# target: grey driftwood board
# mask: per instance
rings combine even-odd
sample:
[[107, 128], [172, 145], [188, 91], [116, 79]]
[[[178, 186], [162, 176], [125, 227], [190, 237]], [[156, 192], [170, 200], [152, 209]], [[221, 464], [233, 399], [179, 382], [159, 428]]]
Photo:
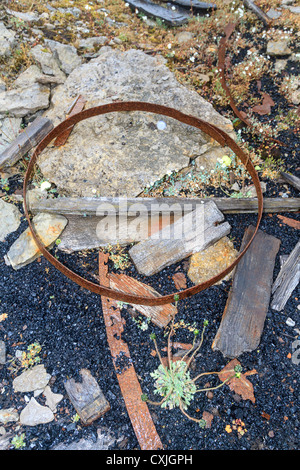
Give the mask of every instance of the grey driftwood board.
[[150, 276], [175, 263], [197, 252], [201, 251], [210, 246], [224, 236], [229, 234], [231, 228], [228, 222], [224, 221], [224, 216], [219, 210], [213, 201], [209, 201], [205, 204], [199, 205], [195, 210], [185, 215], [172, 224], [155, 233], [147, 239], [136, 244], [129, 250], [129, 254], [138, 272], [143, 275]]
[[[92, 197], [84, 197], [80, 198], [72, 197], [59, 197], [61, 198], [34, 200], [29, 206], [33, 214], [40, 212], [45, 212], [58, 213], [67, 216], [71, 215], [78, 216], [96, 216], [102, 207], [108, 215], [121, 214], [128, 214], [132, 211], [134, 215], [142, 204], [143, 213], [151, 214], [163, 213], [169, 213], [171, 208], [173, 213], [191, 212], [199, 205], [210, 200], [214, 202], [222, 213], [257, 213], [258, 209], [258, 205], [257, 198], [232, 198], [228, 197], [212, 198], [200, 198], [166, 197], [156, 198], [150, 197], [122, 198], [104, 197], [100, 198]], [[277, 213], [279, 212], [300, 211], [300, 198], [278, 198], [264, 198], [264, 212]]]
[[53, 128], [53, 123], [47, 118], [42, 117], [38, 117], [27, 127], [23, 130], [11, 144], [4, 151], [0, 156], [0, 168], [14, 165], [18, 160], [22, 158], [25, 154], [39, 143]]
[[[225, 357], [236, 358], [244, 352], [252, 351], [258, 347], [263, 329], [265, 320], [269, 306], [275, 261], [280, 245], [280, 240], [271, 235], [267, 234], [259, 229], [250, 247], [237, 266], [234, 276], [233, 281], [219, 328], [212, 344], [212, 349], [221, 351]], [[244, 247], [250, 239], [254, 231], [254, 226], [249, 226], [245, 232], [240, 250], [242, 251]]]
[[300, 280], [300, 239], [290, 254], [283, 263], [279, 273], [272, 287], [272, 292], [273, 296], [271, 304], [271, 308], [277, 311], [283, 310], [289, 298], [294, 290], [297, 286]]

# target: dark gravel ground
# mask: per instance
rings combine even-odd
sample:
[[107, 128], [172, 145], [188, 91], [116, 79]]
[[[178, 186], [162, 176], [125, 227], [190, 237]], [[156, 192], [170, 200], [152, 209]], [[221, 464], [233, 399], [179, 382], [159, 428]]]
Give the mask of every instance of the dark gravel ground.
[[[43, 258], [17, 271], [7, 266], [3, 258], [11, 245], [28, 225], [24, 219], [18, 231], [10, 235], [5, 242], [0, 244], [0, 313], [8, 313], [7, 319], [0, 324], [0, 338], [5, 341], [8, 359], [14, 357], [17, 349], [25, 350], [30, 343], [39, 342], [42, 346], [41, 361], [51, 375], [52, 392], [64, 394], [64, 399], [59, 405], [55, 420], [48, 424], [18, 429], [18, 433], [25, 432], [26, 450], [50, 450], [61, 442], [66, 445], [84, 438], [96, 441], [98, 428], [110, 431], [119, 440], [114, 450], [139, 450], [139, 445], [129, 419], [114, 370], [106, 337], [100, 297], [81, 288], [65, 277]], [[292, 344], [298, 336], [300, 326], [299, 289], [295, 289], [282, 313], [269, 309], [259, 347], [255, 350], [239, 357], [244, 372], [254, 369], [258, 372], [248, 378], [254, 386], [255, 403], [242, 399], [226, 386], [214, 391], [212, 398], [200, 393], [189, 409], [191, 415], [200, 418], [204, 410], [214, 415], [211, 428], [203, 429], [183, 416], [178, 409], [165, 410], [149, 405], [157, 431], [166, 450], [299, 450], [300, 414], [299, 366], [291, 360]], [[201, 326], [204, 318], [209, 320], [204, 342], [195, 362], [193, 374], [210, 370], [220, 370], [230, 361], [220, 353], [212, 351], [211, 346], [219, 325], [230, 287], [230, 281], [222, 283], [179, 303], [178, 319]], [[75, 411], [65, 392], [64, 381], [72, 377], [78, 381], [81, 368], [88, 368], [99, 384], [112, 409], [90, 426], [85, 427], [71, 421]], [[126, 322], [123, 337], [127, 344], [144, 393], [153, 399], [153, 382], [149, 374], [158, 367], [158, 359], [149, 354], [154, 347], [149, 334], [155, 331], [160, 347], [165, 346], [166, 341], [160, 329], [151, 324], [146, 332], [139, 329], [133, 320], [129, 311], [123, 308], [122, 313]], [[274, 280], [279, 271], [279, 255], [289, 254], [299, 239], [299, 231], [282, 223], [275, 215], [264, 214], [260, 229], [279, 238], [281, 243], [274, 271]], [[24, 394], [14, 393], [12, 386], [13, 375], [8, 363], [0, 368], [0, 409], [14, 407], [20, 412], [25, 406]], [[98, 254], [96, 250], [88, 253], [83, 257], [79, 254], [68, 255], [60, 252], [56, 246], [55, 250], [61, 261], [79, 274], [94, 281], [92, 275], [98, 272]], [[300, 160], [295, 149], [299, 148], [299, 135], [286, 130], [277, 137], [285, 144], [280, 149], [280, 156], [285, 162], [287, 169], [299, 176]], [[145, 281], [164, 295], [174, 291], [172, 276], [176, 268], [185, 268], [180, 262]], [[238, 249], [246, 227], [256, 223], [256, 215], [234, 215], [226, 217], [232, 227], [231, 234]], [[275, 84], [266, 77], [262, 83], [262, 89], [277, 99], [271, 115], [259, 118], [271, 122], [279, 105], [283, 111], [291, 109], [285, 98], [279, 95]], [[235, 431], [228, 433], [224, 428], [238, 418], [244, 421], [247, 432], [242, 436]], [[269, 182], [266, 196], [273, 197], [286, 190], [281, 185]], [[178, 341], [192, 342], [192, 334], [182, 328], [177, 334]], [[11, 193], [23, 185], [13, 177], [10, 181]], [[284, 73], [296, 73], [297, 64], [289, 63]], [[295, 321], [297, 330], [285, 324], [289, 316]], [[7, 432], [16, 433], [16, 424], [5, 425]], [[212, 386], [217, 385], [218, 379], [212, 376], [208, 379]], [[296, 190], [289, 187], [291, 197], [300, 196]], [[132, 268], [126, 272], [142, 280]], [[299, 214], [281, 214], [299, 220]], [[40, 395], [37, 400], [43, 404], [43, 399]], [[243, 135], [248, 139], [249, 135], [243, 131]]]
[[[67, 444], [82, 438], [96, 439], [98, 427], [110, 430], [116, 438], [123, 437], [118, 445], [127, 450], [139, 449], [119, 388], [108, 347], [99, 296], [84, 290], [66, 278], [43, 258], [15, 272], [3, 262], [3, 257], [12, 243], [26, 226], [24, 221], [19, 230], [2, 243], [0, 249], [1, 277], [0, 281], [1, 301], [1, 312], [8, 312], [8, 317], [0, 326], [1, 337], [6, 343], [8, 358], [15, 355], [17, 349], [26, 349], [27, 345], [37, 341], [42, 345], [41, 360], [50, 374], [53, 392], [65, 394], [54, 421], [48, 424], [22, 429], [26, 434], [26, 449], [47, 450], [62, 442]], [[212, 427], [204, 430], [183, 416], [179, 410], [165, 410], [149, 405], [159, 435], [166, 449], [173, 450], [254, 450], [258, 449], [279, 450], [294, 450], [299, 448], [299, 367], [291, 361], [292, 345], [297, 335], [293, 328], [286, 325], [286, 318], [291, 316], [299, 327], [299, 291], [294, 291], [283, 312], [269, 310], [260, 344], [256, 351], [239, 356], [244, 371], [255, 369], [258, 373], [249, 377], [254, 386], [255, 404], [248, 400], [244, 401], [226, 386], [216, 391], [210, 399], [204, 394], [199, 394], [189, 410], [190, 414], [200, 418], [204, 410], [214, 414]], [[222, 283], [179, 303], [178, 319], [182, 319], [186, 324], [196, 322], [200, 329], [204, 318], [209, 320], [205, 341], [196, 360], [194, 374], [200, 371], [219, 370], [229, 362], [221, 353], [212, 351], [211, 344], [218, 328], [230, 286], [230, 281]], [[71, 377], [79, 380], [78, 371], [82, 368], [89, 369], [98, 382], [111, 406], [111, 410], [89, 427], [82, 427], [73, 423], [71, 417], [76, 413], [65, 392], [64, 381]], [[129, 312], [123, 309], [123, 315], [126, 321], [123, 338], [129, 346], [132, 359], [144, 393], [153, 398], [153, 382], [149, 373], [158, 367], [158, 359], [150, 355], [153, 345], [149, 337], [151, 332], [155, 332], [160, 346], [164, 347], [166, 341], [160, 329], [151, 324], [146, 332], [136, 326]], [[261, 229], [281, 239], [279, 255], [288, 253], [298, 240], [297, 230], [279, 223], [277, 216], [264, 215]], [[12, 373], [7, 366], [0, 367], [0, 383], [2, 391], [0, 398], [0, 408], [15, 407], [19, 412], [25, 407], [24, 394], [15, 394], [12, 389]], [[97, 273], [97, 251], [92, 251], [84, 258], [85, 268], [79, 254], [65, 255], [56, 249], [61, 261], [80, 274], [86, 277]], [[232, 235], [238, 245], [246, 227], [256, 221], [256, 215], [233, 215], [226, 218], [232, 225]], [[171, 276], [180, 263], [146, 280], [163, 294], [174, 290]], [[242, 437], [235, 431], [229, 434], [224, 429], [235, 418], [241, 418], [247, 431]], [[192, 333], [182, 328], [176, 335], [177, 341], [192, 342]], [[218, 380], [213, 376], [208, 378], [212, 386], [218, 384]], [[277, 258], [274, 274], [274, 279], [280, 267]], [[128, 273], [135, 276], [133, 267]], [[15, 429], [13, 423], [8, 428]]]

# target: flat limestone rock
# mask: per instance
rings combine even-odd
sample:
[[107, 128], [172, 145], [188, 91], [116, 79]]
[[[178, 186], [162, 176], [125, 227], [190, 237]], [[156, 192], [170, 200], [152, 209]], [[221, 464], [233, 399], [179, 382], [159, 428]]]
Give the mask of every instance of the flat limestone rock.
[[47, 406], [43, 406], [38, 403], [33, 396], [30, 401], [26, 407], [21, 411], [20, 416], [20, 424], [27, 426], [36, 426], [40, 424], [44, 424], [53, 421], [54, 415], [52, 411]]
[[[199, 284], [215, 276], [232, 264], [236, 258], [238, 254], [237, 250], [235, 250], [232, 242], [228, 237], [224, 237], [211, 246], [201, 252], [193, 254], [190, 259], [189, 269], [187, 274], [190, 280], [195, 284]], [[225, 280], [230, 279], [233, 274], [233, 271], [222, 280], [217, 283], [218, 284]]]
[[[187, 167], [190, 159], [200, 155], [202, 146], [217, 145], [212, 139], [201, 131], [170, 118], [146, 112], [116, 112], [87, 119], [76, 124], [65, 145], [60, 148], [46, 148], [38, 158], [38, 164], [45, 178], [57, 185], [59, 191], [72, 196], [88, 197], [103, 196], [115, 196], [137, 197], [147, 185], [158, 180], [169, 172]], [[65, 119], [67, 110], [74, 100], [75, 95], [81, 95], [87, 100], [85, 109], [117, 101], [143, 101], [168, 106], [210, 122], [234, 137], [232, 123], [215, 111], [213, 107], [196, 92], [192, 91], [180, 84], [166, 65], [166, 60], [159, 56], [152, 57], [139, 50], [121, 51], [104, 46], [100, 50], [99, 56], [73, 70], [64, 83], [56, 88], [53, 94], [51, 107], [45, 114], [55, 126]]]
[[40, 364], [30, 369], [26, 370], [21, 374], [14, 379], [13, 383], [13, 387], [15, 392], [25, 392], [23, 393], [44, 389], [47, 385], [51, 377], [51, 375], [46, 372], [44, 365]]
[[17, 230], [20, 224], [21, 214], [18, 208], [14, 204], [8, 203], [0, 199], [0, 242], [3, 242], [8, 235], [13, 232]]
[[18, 118], [8, 117], [10, 118], [5, 118], [0, 120], [0, 153], [1, 155], [3, 151], [10, 146], [12, 141], [17, 137], [21, 129], [22, 118]]
[[37, 83], [33, 83], [35, 84], [28, 86], [1, 92], [0, 95], [0, 118], [6, 117], [8, 112], [11, 117], [21, 118], [29, 114], [33, 114], [38, 111], [49, 107], [50, 91], [48, 87]]
[[[10, 265], [16, 270], [17, 270], [30, 263], [40, 256], [41, 254], [34, 240], [29, 228], [27, 228], [13, 244], [10, 248], [5, 257], [6, 264]], [[67, 219], [63, 216], [40, 213], [33, 218], [32, 222], [36, 231], [45, 247], [49, 247], [53, 246], [56, 240], [62, 232], [67, 224]]]
[[16, 34], [13, 30], [9, 29], [6, 28], [3, 22], [0, 22], [0, 57], [7, 57], [11, 54], [12, 49], [16, 42], [16, 37], [15, 39]]
[[72, 378], [66, 381], [64, 385], [69, 397], [69, 398], [81, 419], [84, 424], [86, 425], [90, 424], [104, 414], [110, 409], [110, 406], [97, 382], [91, 374], [89, 370], [85, 369], [81, 369], [79, 372], [82, 378], [82, 382], [76, 382]]

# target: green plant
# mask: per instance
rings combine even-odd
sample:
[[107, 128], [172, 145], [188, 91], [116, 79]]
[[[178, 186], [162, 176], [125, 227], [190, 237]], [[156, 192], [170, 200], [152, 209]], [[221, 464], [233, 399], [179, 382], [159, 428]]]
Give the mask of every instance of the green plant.
[[[150, 374], [155, 381], [154, 385], [155, 387], [154, 394], [160, 395], [162, 398], [160, 402], [151, 401], [146, 394], [142, 394], [142, 400], [154, 405], [171, 409], [178, 407], [187, 418], [198, 423], [200, 427], [205, 427], [205, 420], [192, 417], [186, 411], [197, 393], [218, 389], [234, 377], [239, 378], [241, 373], [241, 367], [235, 368], [233, 375], [214, 387], [198, 388], [196, 383], [201, 377], [214, 374], [218, 375], [221, 372], [204, 372], [191, 379], [189, 368], [193, 359], [201, 347], [203, 342], [205, 330], [208, 325], [208, 321], [204, 319], [201, 335], [198, 329], [193, 330], [194, 337], [191, 349], [187, 351], [181, 359], [177, 361], [173, 361], [171, 349], [171, 338], [174, 333], [174, 317], [173, 319], [168, 336], [167, 349], [167, 366], [162, 358], [156, 342], [156, 335], [151, 333], [150, 337], [154, 343], [156, 351], [160, 364], [156, 370]], [[199, 334], [201, 338], [198, 340]]]
[[123, 270], [130, 266], [130, 261], [128, 253], [124, 253], [125, 247], [121, 247], [119, 243], [116, 246], [108, 245], [106, 249], [109, 254], [109, 258], [110, 258], [114, 265], [115, 269], [119, 269]]
[[9, 189], [8, 179], [6, 178], [1, 178], [1, 186], [3, 190], [7, 192], [8, 190], [9, 192], [10, 187]]
[[28, 346], [27, 351], [27, 352], [23, 351], [21, 358], [21, 365], [22, 367], [27, 369], [29, 367], [39, 363], [41, 358], [37, 355], [41, 352], [41, 347], [39, 343], [35, 342]]
[[11, 442], [11, 446], [12, 445], [14, 449], [20, 449], [26, 446], [25, 439], [25, 433], [21, 433], [23, 434], [15, 436], [14, 437]]

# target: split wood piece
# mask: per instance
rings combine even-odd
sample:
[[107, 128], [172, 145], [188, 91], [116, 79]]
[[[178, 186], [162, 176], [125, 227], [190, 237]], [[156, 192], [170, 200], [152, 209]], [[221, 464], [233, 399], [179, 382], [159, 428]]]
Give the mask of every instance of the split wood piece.
[[[155, 289], [131, 277], [124, 274], [119, 274], [111, 273], [107, 275], [112, 288], [126, 293], [130, 293], [142, 296], [157, 297], [161, 296]], [[136, 304], [130, 304], [137, 310], [148, 318], [150, 318], [153, 323], [162, 328], [166, 327], [171, 320], [176, 315], [177, 311], [175, 306], [171, 304], [166, 304], [162, 306], [147, 306]]]
[[272, 22], [272, 19], [269, 17], [258, 7], [250, 0], [243, 0], [244, 5], [255, 13], [258, 18], [261, 19], [265, 26], [269, 26]]
[[[85, 105], [86, 101], [86, 100], [83, 96], [79, 95], [74, 101], [70, 107], [66, 114], [66, 118], [70, 117], [77, 113], [82, 111]], [[71, 127], [67, 129], [58, 136], [54, 142], [54, 146], [58, 146], [57, 147], [61, 146], [65, 144], [74, 126], [72, 125]]]
[[166, 24], [172, 26], [179, 26], [183, 24], [187, 23], [191, 16], [184, 9], [180, 9], [180, 11], [174, 11], [170, 9], [165, 8], [159, 5], [148, 0], [126, 0], [132, 10], [134, 11], [138, 10], [139, 13], [144, 13], [147, 17], [152, 18], [157, 18], [161, 20]]
[[106, 412], [110, 410], [110, 406], [97, 382], [91, 374], [89, 370], [85, 369], [81, 369], [79, 372], [82, 378], [82, 382], [78, 382], [76, 383], [74, 379], [67, 380], [64, 385], [70, 400], [72, 403], [84, 425], [89, 425], [94, 421], [105, 414]]
[[[212, 345], [212, 349], [221, 351], [225, 357], [235, 358], [247, 351], [253, 351], [259, 344], [270, 300], [275, 260], [280, 244], [280, 240], [259, 230], [258, 231], [250, 247], [237, 266], [234, 277], [220, 325]], [[248, 242], [253, 234], [254, 230], [254, 226], [249, 226], [245, 232], [240, 250], [242, 250]]]
[[12, 166], [20, 160], [23, 156], [40, 142], [53, 128], [53, 124], [51, 120], [47, 118], [42, 117], [38, 117], [22, 131], [12, 143], [9, 147], [8, 146], [0, 156], [0, 168], [8, 166]]
[[[143, 450], [153, 450], [164, 449], [157, 432], [148, 408], [147, 403], [141, 400], [142, 391], [131, 359], [129, 350], [127, 345], [121, 337], [123, 330], [123, 320], [116, 301], [101, 296], [102, 309], [106, 330], [108, 342], [119, 384], [132, 425], [142, 451]], [[99, 252], [99, 276], [101, 284], [107, 287], [110, 286], [107, 263], [109, 255]]]
[[[176, 5], [178, 5], [184, 8], [186, 8], [190, 10], [194, 13], [203, 13], [203, 11], [217, 9], [217, 5], [215, 3], [211, 3], [201, 2], [197, 0], [171, 0], [169, 3]], [[166, 1], [168, 0], [164, 0], [162, 1]]]
[[229, 234], [231, 228], [228, 222], [224, 222], [224, 216], [219, 210], [213, 201], [209, 201], [205, 204], [199, 205], [195, 210], [179, 219], [173, 224], [164, 228], [147, 239], [136, 244], [129, 250], [129, 254], [138, 272], [143, 275], [150, 276], [173, 264], [182, 260], [197, 252], [201, 251], [210, 246], [224, 236]]
[[271, 308], [274, 310], [279, 311], [283, 310], [286, 304], [292, 293], [297, 286], [300, 280], [300, 239], [286, 260], [283, 264], [277, 277], [272, 287], [272, 291], [273, 297], [271, 304]]
[[[62, 198], [34, 200], [30, 203], [29, 209], [32, 213], [45, 212], [58, 213], [67, 216], [102, 216], [101, 208], [105, 209], [107, 215], [118, 215], [137, 216], [142, 208], [142, 215], [147, 214], [155, 218], [159, 214], [165, 215], [176, 214], [181, 216], [190, 212], [200, 205], [212, 200], [223, 214], [232, 213], [257, 213], [258, 209], [258, 202], [257, 198], [235, 198], [225, 197], [201, 198], [167, 197], [156, 198], [148, 197], [127, 198], [117, 197], [101, 197], [97, 198], [87, 197], [78, 198], [64, 197]], [[291, 212], [295, 212], [300, 210], [300, 198], [280, 198], [264, 198], [263, 202], [264, 206], [264, 212], [268, 213]]]
[[300, 191], [300, 178], [297, 177], [293, 175], [289, 174], [285, 172], [281, 172], [280, 175], [285, 181], [293, 186]]

